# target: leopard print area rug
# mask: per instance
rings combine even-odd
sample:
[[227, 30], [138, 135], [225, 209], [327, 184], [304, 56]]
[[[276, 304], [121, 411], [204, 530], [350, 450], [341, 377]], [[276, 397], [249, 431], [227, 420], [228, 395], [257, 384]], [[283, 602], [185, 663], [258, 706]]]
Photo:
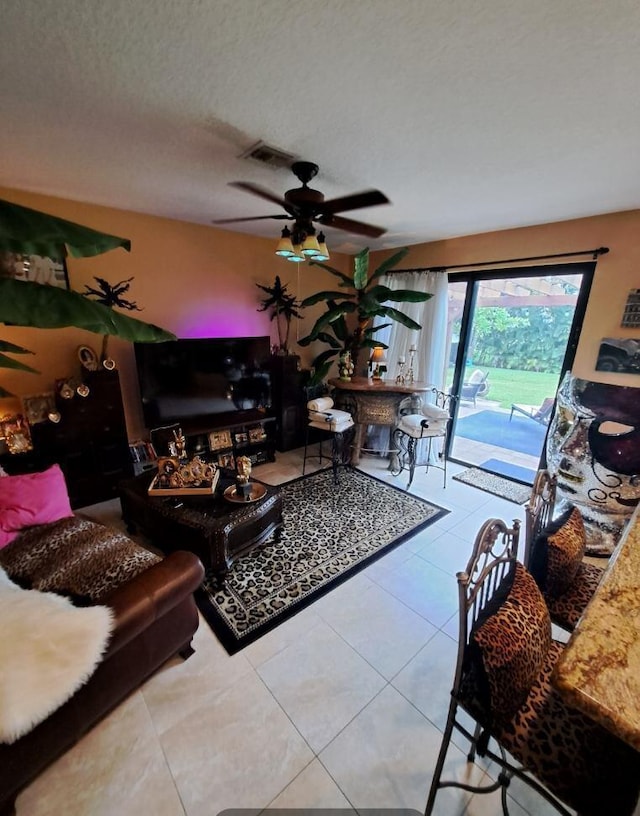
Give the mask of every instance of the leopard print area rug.
[[208, 574], [196, 597], [201, 612], [229, 653], [233, 654], [302, 609], [407, 538], [446, 515], [449, 511], [359, 471], [348, 469], [341, 472], [338, 485], [334, 484], [331, 469], [317, 472], [281, 485], [284, 525], [279, 537], [275, 536], [262, 547], [234, 563], [223, 587], [216, 586], [214, 577]]

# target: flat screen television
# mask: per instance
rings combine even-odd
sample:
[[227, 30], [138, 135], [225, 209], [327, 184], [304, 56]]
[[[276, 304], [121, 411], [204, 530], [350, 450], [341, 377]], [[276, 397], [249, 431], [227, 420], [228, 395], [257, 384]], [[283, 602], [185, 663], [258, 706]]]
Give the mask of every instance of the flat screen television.
[[258, 410], [269, 409], [271, 402], [271, 393], [269, 367], [270, 353], [270, 337], [182, 339], [163, 343], [135, 343], [135, 353], [145, 424], [150, 429], [169, 423], [191, 420], [204, 422], [209, 418], [214, 425], [232, 424], [249, 418]]

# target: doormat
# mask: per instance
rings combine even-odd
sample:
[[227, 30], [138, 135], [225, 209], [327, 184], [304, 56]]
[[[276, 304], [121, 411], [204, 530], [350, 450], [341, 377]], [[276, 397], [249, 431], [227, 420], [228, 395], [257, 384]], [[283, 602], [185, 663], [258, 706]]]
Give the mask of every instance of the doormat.
[[207, 575], [196, 596], [200, 611], [229, 653], [235, 653], [284, 621], [409, 537], [446, 515], [449, 511], [357, 470], [347, 469], [340, 472], [338, 485], [334, 485], [332, 469], [326, 469], [281, 485], [284, 525], [278, 541], [276, 535], [262, 547], [235, 561], [223, 587], [217, 587], [213, 575]]
[[511, 480], [516, 481], [529, 486], [532, 486], [536, 475], [536, 471], [530, 468], [517, 465], [497, 459], [489, 459], [477, 465], [480, 469], [488, 471]]
[[514, 482], [500, 476], [475, 468], [470, 468], [453, 476], [453, 479], [472, 486], [484, 491], [518, 504], [523, 504], [527, 502], [531, 494], [531, 488]]

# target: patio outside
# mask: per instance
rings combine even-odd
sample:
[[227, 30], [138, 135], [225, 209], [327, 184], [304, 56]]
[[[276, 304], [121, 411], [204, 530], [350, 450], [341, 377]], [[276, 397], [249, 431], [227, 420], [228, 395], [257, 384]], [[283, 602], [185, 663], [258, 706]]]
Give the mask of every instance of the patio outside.
[[[466, 348], [466, 362], [450, 456], [469, 465], [482, 466], [525, 481], [533, 478], [543, 448], [551, 407], [556, 393], [581, 279], [580, 275], [549, 275], [529, 278], [497, 278], [478, 282], [475, 308], [472, 316]], [[471, 283], [453, 281], [449, 286], [449, 334], [451, 351], [447, 373], [447, 386], [452, 384], [458, 344], [465, 340], [460, 335], [463, 304]], [[482, 383], [479, 388], [470, 384], [474, 381]]]

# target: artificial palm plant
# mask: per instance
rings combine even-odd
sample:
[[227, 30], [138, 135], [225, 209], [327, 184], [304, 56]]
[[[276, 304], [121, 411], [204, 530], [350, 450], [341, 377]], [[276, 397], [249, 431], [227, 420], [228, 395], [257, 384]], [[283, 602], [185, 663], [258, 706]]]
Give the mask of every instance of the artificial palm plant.
[[[301, 318], [298, 310], [300, 306], [294, 295], [290, 295], [287, 291], [288, 284], [282, 284], [280, 279], [277, 275], [272, 287], [256, 284], [256, 286], [268, 295], [262, 299], [262, 307], [258, 311], [271, 310], [271, 320], [276, 320], [279, 345], [279, 352], [285, 355], [289, 353], [289, 339], [292, 318]], [[282, 324], [283, 319], [285, 325], [284, 334]]]
[[[320, 353], [312, 362], [314, 370], [313, 381], [319, 382], [327, 375], [335, 356], [343, 352], [349, 352], [356, 372], [358, 371], [358, 359], [361, 348], [388, 347], [374, 338], [374, 334], [392, 323], [380, 322], [374, 325], [374, 317], [396, 321], [414, 330], [421, 330], [421, 325], [388, 303], [419, 302], [428, 300], [432, 295], [405, 289], [393, 290], [377, 282], [381, 276], [390, 270], [405, 257], [409, 248], [404, 248], [390, 257], [369, 275], [369, 251], [367, 247], [354, 257], [353, 272], [351, 277], [330, 266], [317, 262], [310, 263], [321, 267], [339, 279], [343, 291], [321, 291], [303, 300], [302, 306], [307, 307], [324, 301], [328, 308], [316, 321], [310, 333], [298, 342], [304, 347], [317, 340], [325, 343], [331, 347]], [[350, 322], [349, 315], [354, 315]]]

